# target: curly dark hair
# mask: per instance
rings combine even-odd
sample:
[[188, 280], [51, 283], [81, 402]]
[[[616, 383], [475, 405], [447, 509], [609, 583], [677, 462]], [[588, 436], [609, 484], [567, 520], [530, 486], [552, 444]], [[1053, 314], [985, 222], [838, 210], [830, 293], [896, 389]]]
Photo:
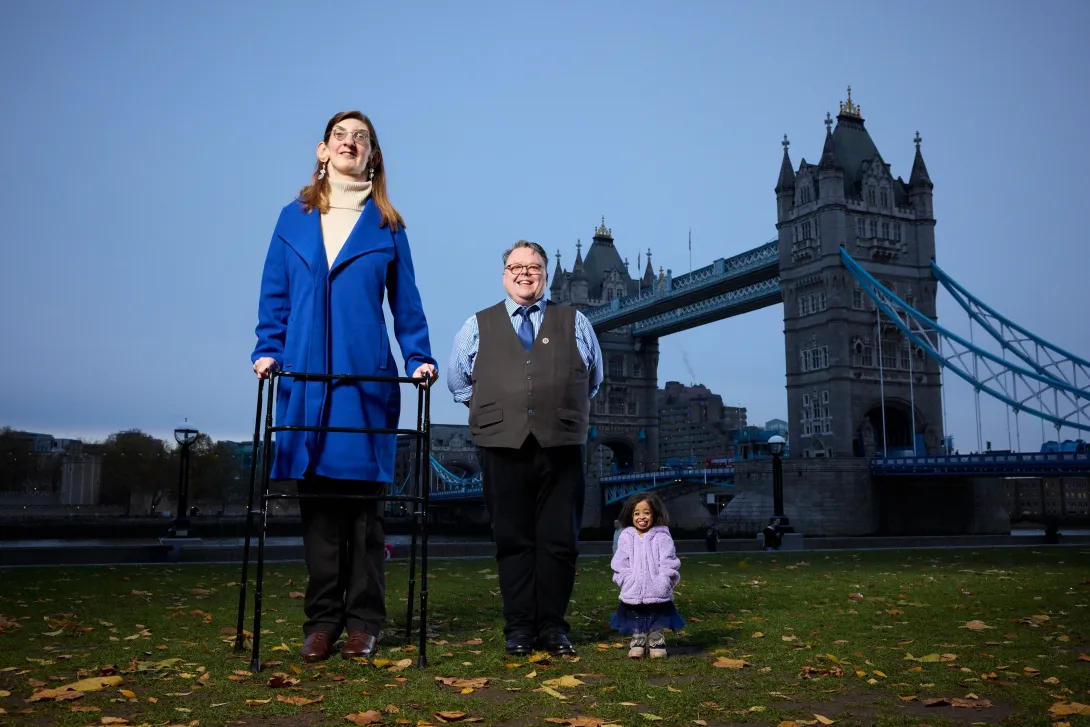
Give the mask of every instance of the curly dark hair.
[[640, 492], [629, 497], [624, 504], [618, 518], [622, 528], [633, 525], [633, 516], [636, 506], [643, 501], [647, 502], [652, 512], [652, 526], [669, 526], [669, 514], [662, 501], [657, 495], [651, 492]]

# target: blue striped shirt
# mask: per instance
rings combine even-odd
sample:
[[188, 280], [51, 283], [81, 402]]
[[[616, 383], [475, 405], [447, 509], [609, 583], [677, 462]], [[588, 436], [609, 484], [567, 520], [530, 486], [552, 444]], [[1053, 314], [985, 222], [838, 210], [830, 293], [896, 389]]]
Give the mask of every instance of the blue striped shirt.
[[[456, 402], [468, 403], [472, 395], [473, 385], [471, 376], [479, 345], [479, 332], [477, 318], [474, 314], [465, 323], [456, 335], [447, 371], [447, 382]], [[575, 311], [575, 330], [577, 347], [589, 374], [590, 386], [588, 396], [593, 399], [603, 381], [602, 355], [597, 338], [589, 321], [581, 312]], [[530, 312], [529, 316], [536, 336], [540, 331], [547, 300], [543, 298], [536, 302], [538, 310]], [[513, 328], [517, 332], [522, 318], [515, 315], [521, 306], [507, 297], [505, 303]]]

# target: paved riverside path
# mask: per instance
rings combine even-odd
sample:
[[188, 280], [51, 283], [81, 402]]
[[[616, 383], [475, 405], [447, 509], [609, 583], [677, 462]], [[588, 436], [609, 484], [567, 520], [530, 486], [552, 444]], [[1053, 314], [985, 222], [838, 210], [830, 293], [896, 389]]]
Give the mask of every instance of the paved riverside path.
[[[241, 563], [244, 550], [244, 539], [240, 537], [224, 538], [196, 538], [177, 549], [154, 538], [121, 540], [99, 539], [64, 540], [0, 540], [0, 567], [64, 565], [185, 563]], [[779, 551], [783, 553], [812, 551], [1047, 546], [1043, 531], [1029, 530], [994, 536], [857, 536], [804, 538], [804, 551]], [[429, 541], [429, 559], [462, 558], [494, 558], [494, 543], [486, 539], [454, 538], [448, 536], [430, 536]], [[265, 556], [268, 562], [302, 562], [302, 537], [278, 537], [266, 537]], [[759, 538], [720, 539], [717, 552], [764, 552]], [[1090, 546], [1090, 529], [1061, 530], [1060, 545]], [[611, 556], [611, 541], [580, 541], [580, 556]], [[409, 558], [410, 535], [389, 535], [388, 540], [394, 547], [394, 560]], [[703, 539], [676, 540], [677, 551], [682, 554], [708, 554]], [[257, 538], [251, 541], [251, 560], [256, 561]]]

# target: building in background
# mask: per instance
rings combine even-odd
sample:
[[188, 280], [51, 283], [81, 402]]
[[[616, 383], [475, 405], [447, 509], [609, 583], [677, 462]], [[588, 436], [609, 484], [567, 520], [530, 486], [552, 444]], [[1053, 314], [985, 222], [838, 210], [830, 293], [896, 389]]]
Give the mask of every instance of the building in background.
[[722, 397], [701, 384], [688, 386], [676, 381], [669, 381], [658, 392], [659, 436], [659, 459], [662, 467], [678, 463], [703, 464], [709, 460], [733, 457], [739, 431], [747, 427], [745, 407], [724, 405]]
[[787, 439], [789, 430], [788, 427], [788, 423], [784, 420], [776, 418], [767, 421], [764, 426], [765, 430], [777, 435], [781, 436]]

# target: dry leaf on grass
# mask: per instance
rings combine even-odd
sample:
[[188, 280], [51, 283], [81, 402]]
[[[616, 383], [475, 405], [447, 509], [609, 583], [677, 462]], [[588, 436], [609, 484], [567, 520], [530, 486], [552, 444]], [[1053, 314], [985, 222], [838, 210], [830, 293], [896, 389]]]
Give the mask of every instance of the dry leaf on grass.
[[542, 685], [550, 687], [573, 687], [585, 684], [586, 683], [572, 675], [565, 675], [558, 678], [543, 680]]
[[96, 677], [85, 679], [56, 688], [60, 692], [67, 691], [75, 691], [87, 693], [87, 692], [100, 691], [109, 687], [121, 684], [124, 680], [119, 676], [109, 676], [105, 677]]
[[967, 629], [975, 631], [986, 630], [992, 630], [995, 628], [979, 620], [971, 620], [958, 628]]
[[482, 722], [483, 718], [469, 717], [466, 713], [458, 711], [439, 711], [432, 714], [440, 723], [450, 723], [454, 722], [461, 723], [471, 723]]
[[325, 698], [321, 696], [314, 699], [310, 699], [302, 696], [286, 696], [282, 694], [277, 694], [276, 697], [277, 701], [298, 706], [303, 706], [321, 701]]
[[1057, 702], [1050, 707], [1049, 711], [1049, 715], [1053, 717], [1076, 715], [1090, 715], [1090, 705], [1073, 702]]
[[382, 722], [382, 714], [376, 710], [367, 710], [369, 711], [346, 715], [345, 719], [350, 722], [357, 725], [370, 725]]
[[441, 677], [437, 676], [435, 679], [445, 685], [457, 688], [481, 688], [487, 685], [489, 680], [485, 677], [471, 678], [467, 679], [455, 677]]
[[405, 658], [396, 662], [387, 669], [386, 670], [390, 672], [399, 672], [404, 670], [412, 665], [412, 659]]
[[299, 685], [299, 679], [292, 678], [285, 673], [277, 672], [272, 675], [268, 682], [268, 686], [272, 688], [279, 688]]
[[725, 657], [720, 657], [713, 663], [713, 667], [735, 669], [740, 669], [752, 665], [741, 659], [733, 659]]
[[73, 690], [64, 691], [49, 689], [35, 691], [31, 697], [25, 701], [30, 702], [59, 701], [68, 701], [82, 698], [85, 693]]

